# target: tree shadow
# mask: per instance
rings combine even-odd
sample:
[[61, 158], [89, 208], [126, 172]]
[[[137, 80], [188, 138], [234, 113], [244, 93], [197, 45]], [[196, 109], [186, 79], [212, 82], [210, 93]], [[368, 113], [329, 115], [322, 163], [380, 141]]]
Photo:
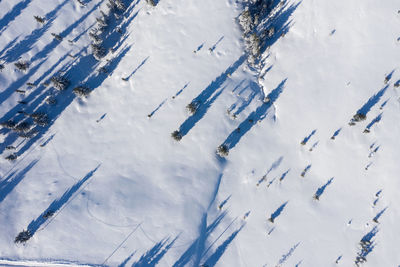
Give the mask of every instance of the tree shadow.
[[0, 181], [0, 203], [6, 198], [9, 193], [11, 193], [14, 188], [23, 180], [25, 176], [33, 167], [38, 161], [39, 160], [34, 160], [26, 167], [20, 171], [19, 172], [15, 171], [10, 174], [6, 177]]
[[305, 138], [301, 141], [301, 145], [306, 145], [309, 140], [309, 138], [310, 140], [312, 136], [315, 135], [315, 134], [317, 131], [315, 128], [308, 136], [304, 137]]
[[0, 59], [3, 59], [2, 55], [15, 44], [17, 40], [20, 36], [18, 36], [16, 37], [5, 46], [0, 52]]
[[182, 137], [188, 134], [188, 133], [206, 113], [208, 109], [215, 100], [222, 92], [223, 88], [217, 92], [217, 91], [224, 83], [227, 80], [228, 76], [238, 69], [239, 66], [242, 65], [246, 58], [243, 54], [240, 58], [229, 67], [219, 76], [212, 82], [196, 97], [191, 101], [192, 105], [196, 106], [196, 111], [191, 115], [183, 122], [179, 128], [179, 131]]
[[[91, 14], [95, 11], [97, 10], [104, 0], [101, 0], [100, 2], [95, 5], [87, 12], [76, 21], [69, 26], [59, 34], [62, 38], [66, 37], [80, 24]], [[54, 39], [48, 44], [30, 60], [33, 62], [39, 59], [45, 58], [49, 57], [48, 56], [61, 42], [55, 39]]]
[[280, 215], [288, 203], [288, 201], [287, 201], [280, 206], [273, 212], [268, 220], [273, 223], [274, 223], [275, 219], [279, 216], [280, 216]]
[[173, 97], [172, 95], [172, 99], [174, 99], [180, 95], [188, 86], [190, 83], [189, 81], [188, 83], [186, 83]]
[[220, 38], [213, 46], [209, 48], [209, 51], [212, 52], [216, 49], [218, 45], [224, 38], [224, 36], [220, 37]]
[[378, 232], [379, 231], [377, 227], [375, 225], [372, 230], [362, 237], [362, 238], [359, 243], [359, 244], [361, 248], [359, 252], [357, 254], [355, 261], [356, 266], [358, 266], [363, 263], [367, 262], [366, 258], [373, 250], [375, 246], [374, 238]]
[[58, 211], [64, 207], [81, 187], [82, 185], [90, 179], [100, 166], [99, 164], [96, 168], [91, 171], [84, 177], [65, 192], [60, 198], [53, 201], [45, 211], [35, 219], [28, 225], [27, 229], [32, 237], [38, 229], [49, 219]]
[[11, 22], [15, 20], [22, 12], [24, 9], [28, 7], [32, 0], [24, 0], [15, 5], [13, 7], [8, 13], [4, 15], [2, 19], [0, 19], [0, 24], [2, 28], [0, 30], [0, 36], [1, 36], [3, 32], [7, 29]]
[[366, 116], [373, 106], [377, 104], [386, 91], [389, 87], [388, 85], [387, 85], [370, 98], [369, 99], [357, 112], [357, 114], [362, 114], [365, 116]]
[[157, 107], [157, 108], [153, 110], [150, 114], [148, 114], [149, 119], [150, 118], [164, 105], [167, 100], [168, 99], [164, 99]]
[[177, 239], [179, 237], [177, 237], [170, 242], [169, 243], [169, 238], [164, 239], [154, 245], [152, 248], [142, 255], [138, 261], [132, 264], [132, 267], [149, 267], [156, 266], [163, 257], [173, 245]]
[[207, 259], [203, 265], [204, 266], [211, 267], [215, 266], [220, 259], [223, 255], [230, 244], [236, 237], [238, 233], [242, 230], [245, 225], [242, 225], [239, 229], [235, 231], [219, 246], [211, 256]]
[[381, 113], [376, 117], [367, 125], [365, 131], [364, 129], [364, 133], [369, 133], [372, 126], [379, 122], [382, 118], [382, 114], [384, 113]]
[[[30, 132], [32, 135], [27, 138], [27, 142], [20, 148], [16, 154], [20, 156], [24, 153], [49, 130], [55, 121], [61, 114], [72, 102], [75, 98], [75, 94], [69, 89], [74, 86], [84, 86], [88, 88], [92, 91], [99, 87], [117, 67], [125, 55], [130, 50], [131, 46], [125, 46], [112, 58], [108, 60], [102, 68], [107, 69], [107, 73], [96, 71], [96, 69], [101, 63], [94, 58], [92, 54], [81, 56], [88, 47], [84, 47], [75, 57], [73, 61], [64, 65], [61, 70], [62, 75], [72, 83], [64, 91], [58, 91], [53, 88], [46, 90], [46, 86], [42, 84], [35, 89], [28, 97], [28, 101], [35, 99], [24, 107], [23, 112], [19, 112], [20, 105], [15, 107], [2, 119], [11, 119], [17, 122], [23, 120], [31, 123], [33, 127]], [[110, 18], [110, 22], [109, 26], [104, 32], [104, 46], [111, 47], [117, 39], [116, 37], [122, 38], [121, 34], [116, 35], [111, 33], [117, 31], [116, 28], [125, 28], [128, 26], [127, 21], [131, 21], [132, 15], [124, 21]], [[47, 115], [47, 121], [45, 125], [41, 125], [33, 123], [29, 115], [34, 112], [40, 112]], [[21, 87], [28, 79], [40, 66], [36, 66], [30, 70], [28, 74], [21, 78], [11, 86], [12, 89]], [[4, 143], [6, 146], [14, 143], [19, 136], [15, 133], [9, 131]], [[48, 91], [56, 101], [56, 105], [51, 105], [45, 102], [46, 95], [41, 91]], [[35, 83], [39, 83], [44, 78], [51, 73], [52, 69], [50, 69], [41, 76]], [[57, 67], [64, 59], [62, 57], [53, 67]], [[126, 10], [131, 10], [133, 3], [131, 3]], [[125, 16], [130, 14], [122, 13]], [[4, 150], [4, 146], [0, 149]], [[50, 80], [45, 83], [50, 83]], [[68, 56], [67, 53], [64, 57]]]
[[264, 30], [274, 27], [275, 31], [273, 35], [268, 38], [266, 38], [264, 43], [261, 49], [261, 53], [264, 53], [266, 49], [274, 44], [277, 40], [285, 35], [289, 30], [292, 24], [292, 20], [288, 20], [301, 3], [301, 1], [296, 4], [290, 4], [289, 6], [289, 1], [274, 1], [271, 11], [277, 8], [277, 10], [272, 15], [269, 11], [262, 23], [258, 26], [258, 30]]
[[263, 120], [266, 116], [269, 109], [274, 103], [278, 98], [282, 92], [287, 79], [285, 79], [273, 90], [269, 94], [267, 97], [269, 100], [268, 102], [264, 102], [243, 121], [236, 130], [233, 131], [226, 139], [223, 143], [223, 146], [226, 146], [229, 150], [235, 147], [244, 135], [259, 121]]
[[[268, 170], [259, 181], [258, 180], [257, 186], [261, 184], [264, 180], [265, 181], [269, 173], [278, 168], [283, 160], [284, 157], [282, 156], [280, 157], [274, 162], [273, 162], [271, 166]], [[286, 175], [285, 173], [284, 175]]]
[[7, 52], [3, 59], [8, 62], [12, 62], [18, 59], [22, 55], [26, 53], [31, 50], [33, 46], [47, 31], [52, 25], [54, 20], [56, 19], [57, 13], [61, 10], [63, 6], [70, 2], [69, 0], [65, 0], [51, 11], [45, 15], [46, 20], [44, 24], [40, 26], [40, 28], [34, 30], [27, 36], [22, 40], [17, 43], [11, 48]]
[[132, 74], [130, 74], [125, 78], [122, 79], [126, 81], [128, 80], [144, 65], [149, 58], [149, 56], [145, 58], [131, 73]]
[[189, 247], [173, 265], [173, 267], [181, 267], [188, 266], [192, 260], [192, 266], [200, 266], [200, 261], [203, 254], [205, 250], [206, 240], [221, 222], [224, 217], [226, 216], [227, 212], [223, 211], [211, 224], [207, 225], [207, 213], [204, 213], [201, 222], [199, 230], [199, 235], [197, 239], [193, 241], [193, 242]]
[[118, 265], [118, 267], [125, 267], [127, 264], [132, 258], [136, 252], [135, 250], [134, 252], [129, 255], [125, 260]]
[[326, 187], [330, 185], [334, 179], [333, 177], [329, 179], [323, 186], [319, 187], [314, 195], [314, 199], [319, 200], [321, 195], [323, 194], [326, 188]]
[[[242, 88], [238, 94], [241, 98], [233, 104], [231, 106], [228, 110], [228, 113], [233, 115], [232, 116], [233, 118], [237, 118], [250, 104], [258, 95], [258, 100], [262, 100], [262, 96], [260, 88], [258, 84], [252, 81], [249, 81], [249, 83], [246, 87]], [[248, 91], [250, 91], [250, 92], [247, 96], [243, 97], [242, 96], [243, 92], [244, 93]], [[234, 111], [233, 113], [231, 112]]]

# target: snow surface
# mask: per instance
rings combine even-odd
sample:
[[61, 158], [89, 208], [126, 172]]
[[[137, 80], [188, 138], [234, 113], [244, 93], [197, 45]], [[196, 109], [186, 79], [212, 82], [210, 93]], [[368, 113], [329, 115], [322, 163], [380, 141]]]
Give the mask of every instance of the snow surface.
[[[400, 238], [399, 172], [400, 130], [400, 89], [393, 86], [400, 77], [399, 1], [352, 0], [288, 2], [284, 9], [292, 9], [285, 18], [290, 27], [288, 33], [277, 40], [266, 53], [266, 74], [260, 81], [265, 91], [258, 85], [258, 75], [247, 66], [242, 33], [236, 19], [243, 9], [241, 1], [225, 0], [160, 0], [154, 8], [143, 1], [132, 1], [119, 24], [123, 33], [111, 29], [109, 41], [114, 50], [99, 62], [92, 58], [88, 33], [102, 10], [106, 10], [105, 1], [86, 0], [83, 7], [77, 1], [59, 0], [2, 0], [0, 4], [0, 58], [6, 67], [0, 74], [0, 122], [23, 116], [18, 111], [32, 112], [38, 109], [46, 109], [51, 119], [50, 126], [42, 128], [36, 137], [26, 140], [5, 129], [0, 129], [0, 265], [5, 266], [201, 266], [335, 266], [339, 256], [339, 266], [353, 266], [363, 237], [372, 232], [374, 246], [363, 266], [400, 266], [399, 242]], [[43, 100], [55, 90], [42, 85], [28, 89], [26, 82], [43, 84], [60, 70], [72, 81], [68, 90], [56, 94], [58, 105], [48, 106]], [[87, 85], [94, 89], [88, 98], [79, 99], [73, 96], [72, 87]], [[14, 239], [23, 229], [35, 229], [33, 237], [24, 244], [15, 244]], [[202, 105], [193, 116], [184, 109], [193, 99], [202, 99]], [[360, 110], [368, 111], [366, 120], [349, 127], [350, 119]], [[15, 70], [14, 64], [19, 58], [31, 61], [30, 68], [25, 72]], [[215, 152], [220, 144], [228, 144], [230, 151], [226, 158], [218, 157]], [[11, 163], [4, 158], [11, 153], [5, 146], [15, 146], [19, 158]], [[171, 138], [171, 133], [179, 128], [185, 134], [179, 143]], [[33, 20], [33, 15], [45, 16], [47, 20], [43, 26]], [[381, 113], [381, 120], [370, 127], [369, 134], [362, 131]], [[261, 101], [270, 92], [276, 98], [273, 104]], [[51, 33], [58, 33], [64, 38], [62, 42], [54, 40]], [[97, 73], [105, 64], [112, 73]], [[42, 217], [49, 211], [56, 211], [49, 219]], [[383, 210], [377, 224], [372, 219]], [[27, 90], [25, 95], [15, 93], [16, 89]], [[304, 177], [299, 174], [311, 164]], [[393, 71], [391, 78], [385, 84], [385, 78]], [[305, 145], [299, 143], [311, 134]], [[17, 104], [23, 100], [29, 101], [27, 105]], [[330, 138], [340, 128], [335, 140]], [[314, 194], [320, 194], [319, 200], [313, 199]]]

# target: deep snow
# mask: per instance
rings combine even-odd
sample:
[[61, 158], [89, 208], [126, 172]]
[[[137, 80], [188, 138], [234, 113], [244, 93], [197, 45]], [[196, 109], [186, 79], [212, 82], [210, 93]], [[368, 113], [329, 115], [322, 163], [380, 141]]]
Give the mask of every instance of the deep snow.
[[[92, 57], [88, 32], [105, 6], [105, 1], [87, 0], [82, 7], [77, 1], [57, 0], [2, 0], [0, 4], [0, 57], [5, 66], [0, 75], [0, 122], [19, 116], [18, 111], [31, 113], [40, 107], [49, 113], [52, 122], [32, 139], [25, 140], [5, 129], [0, 129], [0, 258], [0, 265], [40, 266], [54, 263], [120, 266], [200, 266], [335, 266], [339, 256], [339, 266], [352, 266], [361, 249], [360, 240], [372, 232], [373, 248], [363, 266], [396, 266], [400, 264], [399, 248], [400, 230], [397, 223], [400, 216], [398, 193], [400, 114], [399, 89], [393, 86], [400, 78], [399, 6], [397, 1], [353, 0], [288, 2], [287, 8], [294, 7], [285, 20], [290, 26], [288, 33], [276, 41], [265, 54], [267, 71], [261, 82], [264, 92], [258, 84], [257, 74], [247, 66], [241, 30], [236, 19], [242, 10], [241, 0], [160, 0], [154, 8], [142, 1], [132, 1], [119, 23], [122, 34], [108, 29], [108, 46], [116, 49], [99, 62]], [[26, 82], [44, 84], [61, 69], [69, 78], [72, 86], [56, 95], [58, 103], [52, 107], [44, 103], [45, 97], [55, 90], [42, 86], [27, 89]], [[79, 99], [73, 96], [72, 87], [87, 85], [94, 89], [88, 98]], [[34, 236], [24, 244], [14, 244], [14, 238], [24, 229], [34, 230]], [[14, 64], [20, 57], [32, 63], [26, 73], [14, 69]], [[202, 104], [193, 116], [185, 108], [193, 99], [200, 99]], [[227, 144], [231, 150], [226, 158], [219, 158], [215, 152], [220, 144]], [[348, 125], [358, 110], [368, 111], [366, 120]], [[14, 145], [19, 158], [12, 163], [4, 159], [10, 152], [8, 145]], [[180, 128], [184, 137], [178, 142], [171, 138], [171, 133]], [[43, 26], [33, 20], [33, 15], [45, 16], [47, 20]], [[365, 128], [382, 112], [381, 119], [364, 134]], [[265, 95], [273, 96], [274, 103], [262, 103]], [[61, 34], [63, 41], [54, 40], [51, 33]], [[105, 64], [111, 73], [97, 73]], [[29, 90], [23, 95], [16, 93], [16, 89]], [[385, 84], [385, 78], [393, 71], [391, 78]], [[51, 217], [43, 216], [50, 211], [55, 213]], [[17, 103], [23, 100], [29, 101], [27, 105]]]

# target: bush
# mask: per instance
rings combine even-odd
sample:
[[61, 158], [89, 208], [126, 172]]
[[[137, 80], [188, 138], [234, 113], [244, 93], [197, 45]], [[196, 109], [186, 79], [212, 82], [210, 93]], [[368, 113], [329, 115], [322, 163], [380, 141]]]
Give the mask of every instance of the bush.
[[66, 89], [69, 86], [70, 82], [69, 80], [62, 76], [53, 76], [51, 79], [51, 81], [53, 85], [56, 89], [61, 91]]
[[180, 141], [182, 138], [183, 137], [179, 130], [175, 130], [171, 135], [172, 138], [177, 141]]
[[218, 147], [216, 152], [219, 156], [224, 157], [228, 156], [229, 153], [229, 149], [227, 145], [223, 144]]
[[14, 127], [15, 132], [20, 133], [27, 133], [32, 129], [32, 125], [29, 123], [25, 121], [24, 121], [20, 123]]
[[18, 70], [22, 71], [26, 71], [29, 67], [30, 63], [29, 65], [29, 62], [25, 61], [19, 61], [14, 64]]
[[74, 88], [73, 91], [74, 94], [79, 97], [85, 97], [89, 95], [91, 91], [89, 88], [81, 86]]
[[4, 64], [0, 64], [0, 72], [2, 72], [2, 71], [5, 67], [4, 68]]

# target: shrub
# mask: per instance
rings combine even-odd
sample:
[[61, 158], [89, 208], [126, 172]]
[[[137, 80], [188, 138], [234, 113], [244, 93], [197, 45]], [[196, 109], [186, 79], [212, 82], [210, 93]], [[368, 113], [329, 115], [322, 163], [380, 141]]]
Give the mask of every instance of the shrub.
[[171, 135], [172, 138], [177, 141], [180, 141], [182, 138], [183, 137], [179, 130], [175, 130]]
[[2, 72], [2, 71], [5, 67], [4, 68], [4, 64], [0, 64], [0, 72]]
[[89, 95], [91, 91], [90, 88], [85, 87], [81, 86], [80, 86], [73, 88], [73, 92], [76, 96], [81, 97], [85, 97]]
[[29, 67], [30, 63], [29, 65], [29, 62], [25, 61], [21, 61], [23, 60], [19, 61], [14, 64], [18, 70], [22, 71], [26, 71]]
[[66, 89], [69, 86], [70, 82], [69, 80], [62, 76], [53, 76], [51, 79], [51, 81], [53, 85], [56, 89], [61, 91]]
[[218, 147], [216, 152], [219, 156], [224, 157], [228, 156], [229, 153], [229, 149], [227, 145], [223, 144]]

